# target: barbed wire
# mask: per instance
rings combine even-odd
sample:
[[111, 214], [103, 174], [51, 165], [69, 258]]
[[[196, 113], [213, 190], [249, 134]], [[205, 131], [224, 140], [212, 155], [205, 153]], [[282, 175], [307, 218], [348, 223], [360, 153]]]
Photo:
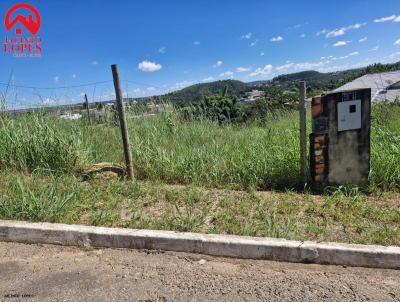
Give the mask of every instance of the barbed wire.
[[126, 80], [127, 79], [121, 81], [125, 81], [125, 82], [134, 84], [143, 86], [152, 87], [156, 88], [161, 90], [165, 88], [162, 88], [155, 85], [153, 85], [142, 83], [136, 81]]
[[65, 86], [42, 87], [32, 86], [19, 85], [3, 83], [4, 82], [0, 82], [0, 85], [8, 87], [23, 88], [27, 89], [46, 90], [68, 89], [73, 88], [78, 88], [85, 87], [102, 84], [109, 83], [113, 82], [111, 81], [113, 80], [109, 80], [107, 81], [100, 81], [91, 83], [75, 85]]
[[[105, 102], [115, 100], [115, 94], [112, 86], [113, 80], [98, 81], [73, 85], [51, 86], [39, 86], [16, 84], [11, 74], [9, 82], [0, 82], [0, 88], [2, 85], [6, 89], [0, 89], [0, 110], [16, 110], [30, 108], [36, 108], [56, 106], [65, 106], [79, 104], [84, 102], [83, 98], [84, 94], [91, 95], [90, 103]], [[144, 87], [150, 87], [168, 93], [167, 89], [158, 86], [131, 80], [121, 79], [121, 87], [125, 86], [124, 97], [128, 98], [139, 99], [145, 97], [150, 97], [150, 95], [137, 95], [128, 89], [133, 88], [128, 84], [134, 84], [137, 88]], [[110, 87], [106, 88], [102, 85], [109, 83]], [[76, 90], [85, 87], [82, 92]]]

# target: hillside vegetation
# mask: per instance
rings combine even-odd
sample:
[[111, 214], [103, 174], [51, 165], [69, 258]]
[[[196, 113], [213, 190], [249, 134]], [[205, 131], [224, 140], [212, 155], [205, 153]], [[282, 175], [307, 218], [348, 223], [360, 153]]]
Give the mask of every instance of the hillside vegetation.
[[185, 88], [181, 90], [164, 95], [158, 98], [158, 100], [166, 101], [174, 103], [178, 103], [197, 102], [203, 100], [205, 96], [213, 95], [223, 91], [226, 87], [227, 89], [228, 96], [237, 98], [244, 94], [249, 88], [247, 84], [240, 81], [234, 80], [224, 80], [215, 82], [207, 83], [196, 84]]
[[244, 93], [253, 89], [259, 89], [263, 90], [271, 86], [277, 86], [281, 87], [285, 90], [294, 92], [298, 90], [298, 83], [301, 81], [307, 81], [308, 94], [312, 96], [328, 91], [333, 90], [359, 77], [367, 74], [384, 72], [400, 70], [400, 62], [392, 64], [375, 64], [362, 68], [327, 73], [323, 73], [316, 71], [304, 71], [296, 73], [280, 75], [270, 80], [245, 83], [237, 80], [227, 80], [208, 83], [196, 84], [175, 92], [153, 98], [153, 100], [160, 101], [166, 101], [174, 103], [184, 104], [201, 101], [207, 96], [222, 92], [227, 87], [229, 96], [237, 99], [241, 97]]

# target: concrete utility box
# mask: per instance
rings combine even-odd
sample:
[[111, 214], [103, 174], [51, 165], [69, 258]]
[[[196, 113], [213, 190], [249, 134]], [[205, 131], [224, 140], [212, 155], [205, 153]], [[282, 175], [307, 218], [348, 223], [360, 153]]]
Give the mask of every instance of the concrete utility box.
[[367, 185], [370, 168], [370, 127], [371, 105], [371, 89], [362, 89], [360, 90], [337, 92], [325, 95], [321, 97], [314, 97], [312, 101], [312, 120], [313, 132], [310, 136], [310, 161], [312, 177], [315, 182], [327, 185], [331, 184], [333, 185], [352, 184], [362, 186]]

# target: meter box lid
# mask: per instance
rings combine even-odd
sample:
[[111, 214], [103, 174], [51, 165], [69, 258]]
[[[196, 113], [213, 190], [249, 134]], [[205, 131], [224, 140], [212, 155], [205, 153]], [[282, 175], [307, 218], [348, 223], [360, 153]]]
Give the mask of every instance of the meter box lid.
[[339, 102], [337, 110], [338, 115], [337, 120], [338, 118], [338, 131], [343, 131], [359, 129], [361, 128], [361, 100], [353, 100], [349, 101]]

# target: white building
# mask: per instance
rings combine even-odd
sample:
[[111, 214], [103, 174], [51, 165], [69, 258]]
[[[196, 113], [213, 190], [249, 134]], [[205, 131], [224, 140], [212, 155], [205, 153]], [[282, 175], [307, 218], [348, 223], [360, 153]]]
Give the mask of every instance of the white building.
[[379, 73], [366, 75], [356, 79], [333, 91], [336, 92], [367, 88], [371, 88], [372, 97], [372, 101], [378, 102], [387, 100], [385, 101], [394, 102], [397, 98], [400, 102], [400, 71], [394, 71], [396, 72]]
[[58, 117], [65, 120], [77, 120], [83, 117], [82, 116], [82, 115], [78, 113], [73, 114], [71, 113], [65, 113], [67, 114], [63, 114]]
[[250, 91], [252, 92], [247, 92], [245, 96], [245, 97], [240, 100], [242, 102], [249, 102], [254, 101], [264, 96], [264, 92], [263, 91], [255, 90]]

